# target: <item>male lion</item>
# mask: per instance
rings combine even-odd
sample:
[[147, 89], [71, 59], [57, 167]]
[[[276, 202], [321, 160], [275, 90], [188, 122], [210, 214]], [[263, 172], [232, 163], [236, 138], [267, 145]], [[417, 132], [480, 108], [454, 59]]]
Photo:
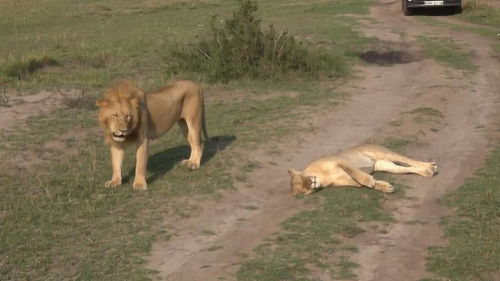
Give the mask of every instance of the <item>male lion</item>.
[[376, 171], [382, 171], [394, 173], [413, 173], [428, 177], [431, 177], [437, 173], [437, 164], [434, 162], [422, 162], [411, 159], [391, 151], [383, 147], [376, 145], [361, 145], [347, 150], [333, 156], [321, 158], [311, 163], [301, 173], [289, 168], [291, 190], [293, 195], [301, 193], [308, 195], [321, 187], [334, 186], [345, 186], [366, 187], [388, 193], [395, 191], [389, 182], [375, 180], [370, 174]]
[[204, 111], [204, 101], [201, 87], [192, 81], [177, 81], [156, 92], [145, 94], [130, 82], [126, 81], [121, 81], [106, 91], [103, 98], [97, 101], [96, 105], [100, 107], [99, 122], [104, 132], [106, 143], [110, 145], [112, 166], [112, 180], [105, 182], [105, 187], [116, 187], [122, 184], [121, 169], [125, 147], [132, 144], [137, 147], [135, 177], [132, 188], [139, 190], [144, 190], [148, 187], [145, 179], [148, 154], [148, 141], [160, 136], [169, 130], [177, 122], [190, 145], [191, 153], [189, 158], [181, 162], [190, 169], [199, 168], [203, 150], [201, 139], [201, 130], [208, 141], [205, 124]]

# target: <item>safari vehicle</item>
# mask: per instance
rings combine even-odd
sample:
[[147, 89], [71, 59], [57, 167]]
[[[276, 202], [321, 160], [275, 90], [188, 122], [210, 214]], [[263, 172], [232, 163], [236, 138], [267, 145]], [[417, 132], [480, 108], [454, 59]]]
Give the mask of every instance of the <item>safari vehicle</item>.
[[462, 5], [461, 0], [402, 0], [402, 10], [406, 16], [410, 16], [415, 8], [429, 8], [444, 7], [448, 7], [454, 10], [454, 12], [460, 13], [462, 9]]

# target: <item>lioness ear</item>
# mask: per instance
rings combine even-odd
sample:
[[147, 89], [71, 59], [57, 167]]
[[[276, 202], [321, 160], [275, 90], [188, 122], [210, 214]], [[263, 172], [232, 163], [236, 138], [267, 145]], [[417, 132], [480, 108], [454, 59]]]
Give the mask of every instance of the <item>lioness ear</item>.
[[100, 99], [96, 101], [96, 105], [99, 107], [103, 108], [108, 106], [110, 102], [108, 100], [104, 99]]
[[297, 171], [293, 169], [289, 169], [288, 172], [290, 176], [296, 175], [300, 175], [301, 174]]

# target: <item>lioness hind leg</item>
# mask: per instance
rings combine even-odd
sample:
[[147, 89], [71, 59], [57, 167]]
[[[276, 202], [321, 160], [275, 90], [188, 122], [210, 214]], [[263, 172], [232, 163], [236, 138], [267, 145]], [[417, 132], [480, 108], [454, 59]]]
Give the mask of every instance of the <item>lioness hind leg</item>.
[[384, 160], [378, 160], [375, 162], [374, 169], [376, 171], [383, 171], [393, 173], [403, 174], [410, 173], [417, 174], [428, 177], [433, 176], [435, 171], [434, 171], [430, 165], [420, 165], [419, 167], [411, 166], [404, 166], [398, 165], [393, 162]]
[[[372, 155], [375, 160], [380, 161], [392, 162], [394, 164], [401, 167], [409, 167], [416, 168], [414, 172], [413, 171], [403, 172], [401, 173], [415, 173], [420, 175], [429, 177], [437, 174], [437, 162], [424, 162], [412, 159], [407, 157], [384, 148], [380, 147], [379, 151], [378, 151]], [[418, 170], [420, 172], [415, 172]]]

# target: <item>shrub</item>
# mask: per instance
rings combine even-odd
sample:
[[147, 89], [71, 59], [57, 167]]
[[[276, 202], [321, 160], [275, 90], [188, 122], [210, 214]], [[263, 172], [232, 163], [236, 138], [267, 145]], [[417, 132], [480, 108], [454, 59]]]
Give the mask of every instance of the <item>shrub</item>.
[[304, 74], [314, 77], [330, 73], [342, 62], [338, 59], [322, 50], [309, 51], [307, 47], [285, 31], [278, 32], [271, 24], [265, 31], [261, 27], [261, 21], [254, 16], [258, 6], [255, 1], [247, 0], [238, 0], [240, 6], [233, 14], [232, 18], [224, 22], [223, 26], [218, 26], [214, 16], [211, 21], [209, 36], [189, 46], [177, 46], [170, 50], [167, 61], [170, 68], [174, 73], [183, 71], [204, 72], [209, 80], [226, 82], [230, 80], [246, 77], [254, 79], [260, 78], [265, 79], [273, 78], [277, 79], [290, 78], [297, 74]]
[[46, 56], [39, 58], [30, 58], [23, 61], [17, 62], [10, 65], [4, 71], [7, 76], [12, 78], [16, 78], [20, 80], [24, 79], [29, 75], [46, 66], [52, 66], [59, 65], [59, 62], [53, 58]]

